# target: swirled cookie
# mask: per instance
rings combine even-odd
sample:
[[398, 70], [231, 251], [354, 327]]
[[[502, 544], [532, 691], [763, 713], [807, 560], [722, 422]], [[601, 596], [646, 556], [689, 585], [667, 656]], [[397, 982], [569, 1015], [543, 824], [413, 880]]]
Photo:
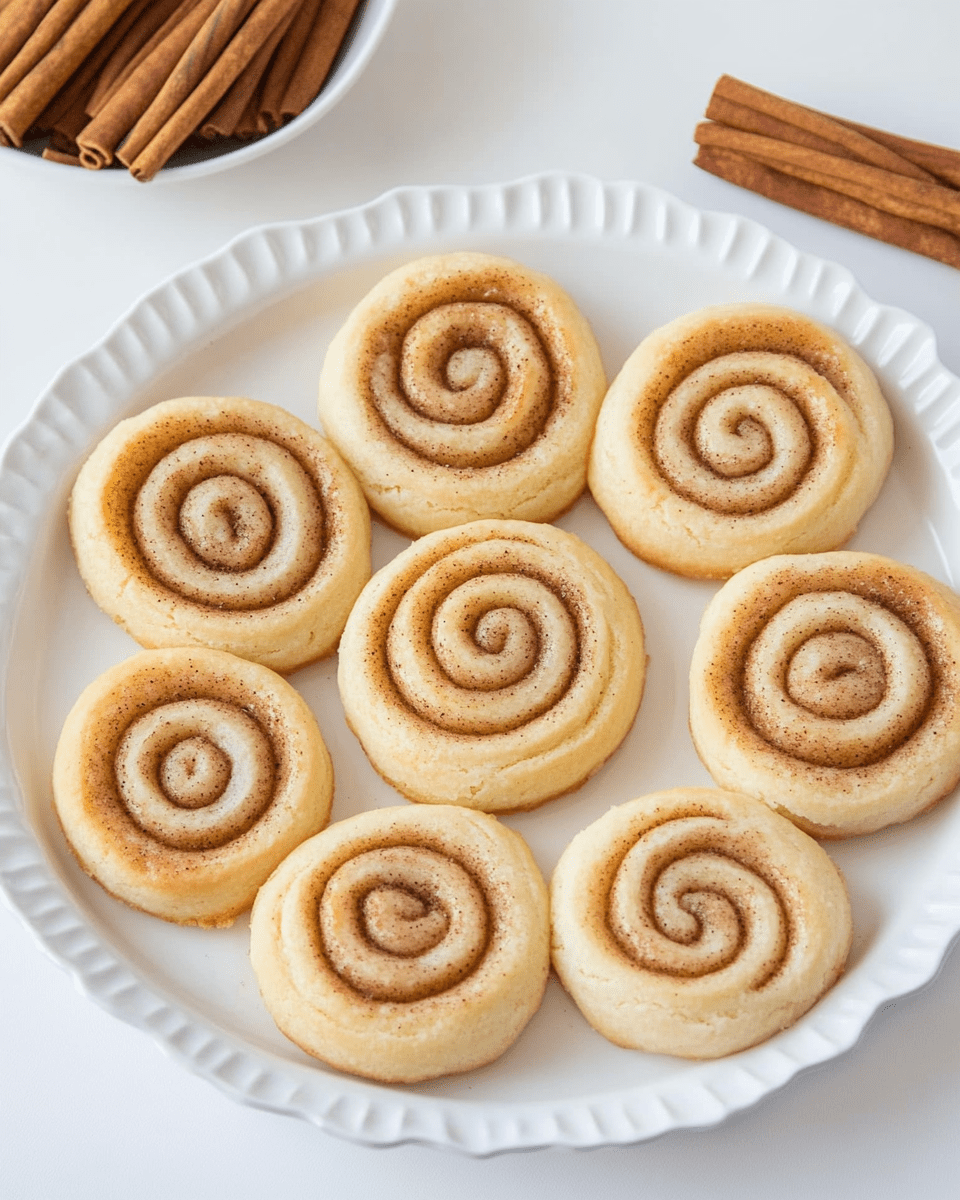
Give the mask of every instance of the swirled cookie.
[[319, 410], [324, 429], [356, 473], [372, 508], [389, 524], [412, 537], [485, 517], [551, 521], [572, 505], [585, 487], [587, 456], [606, 381], [593, 333], [567, 294], [554, 281], [515, 262], [478, 253], [461, 252], [419, 259], [389, 274], [356, 307], [328, 349], [320, 380]]
[[718, 784], [759, 797], [815, 836], [838, 837], [869, 832], [913, 817], [946, 795], [960, 779], [960, 600], [944, 586], [918, 570], [878, 555], [842, 551], [815, 555], [777, 556], [743, 569], [721, 588], [704, 612], [690, 673], [690, 728], [699, 755]]
[[269, 669], [220, 651], [181, 648], [144, 651], [108, 670], [85, 689], [67, 718], [56, 751], [53, 774], [54, 805], [68, 842], [83, 869], [114, 896], [143, 911], [185, 925], [224, 926], [250, 906], [260, 885], [289, 851], [325, 826], [332, 806], [333, 778], [331, 761], [311, 711], [293, 687]]
[[716, 306], [681, 317], [649, 335], [627, 361], [607, 394], [597, 425], [589, 472], [590, 490], [623, 543], [640, 558], [679, 574], [701, 578], [724, 578], [752, 562], [772, 554], [826, 551], [844, 544], [879, 491], [892, 456], [892, 419], [874, 376], [862, 359], [831, 330], [793, 310], [757, 304]]
[[196, 645], [226, 650], [286, 673], [333, 652], [351, 605], [370, 574], [369, 512], [356, 482], [336, 451], [317, 431], [278, 407], [241, 398], [190, 397], [167, 401], [119, 424], [97, 447], [80, 472], [70, 500], [70, 529], [80, 573], [95, 602], [145, 647]]
[[483, 520], [423, 537], [374, 576], [352, 610], [341, 642], [338, 681], [347, 719], [377, 771], [409, 799], [429, 803], [453, 803], [492, 812], [528, 809], [581, 785], [614, 751], [630, 729], [641, 699], [645, 670], [642, 623], [630, 593], [604, 560], [575, 536], [546, 524]]
[[844, 882], [820, 845], [761, 803], [743, 795], [705, 788], [680, 788], [643, 797], [612, 809], [573, 839], [557, 865], [550, 887], [553, 963], [561, 980], [593, 1027], [619, 1046], [692, 1058], [714, 1058], [749, 1048], [791, 1025], [818, 1000], [842, 972], [851, 942], [851, 914]]
[[251, 919], [251, 958], [265, 1004], [282, 1032], [309, 1053], [342, 1070], [388, 1082], [411, 1082], [472, 1069], [494, 1060], [513, 1043], [541, 1003], [549, 966], [549, 925], [545, 884], [524, 840], [494, 818], [448, 805], [427, 809], [406, 806], [369, 811], [337, 823], [299, 847], [280, 866], [258, 894]]

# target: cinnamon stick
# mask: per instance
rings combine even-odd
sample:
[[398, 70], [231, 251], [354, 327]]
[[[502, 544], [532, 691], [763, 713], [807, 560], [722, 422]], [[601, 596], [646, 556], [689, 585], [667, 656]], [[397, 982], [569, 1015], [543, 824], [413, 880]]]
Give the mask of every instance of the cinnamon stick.
[[[722, 96], [713, 94], [705, 112], [706, 117], [726, 126], [791, 142], [828, 153], [846, 154], [861, 161], [867, 161], [860, 154], [798, 126]], [[916, 176], [960, 188], [960, 152], [900, 136], [840, 118], [832, 118], [846, 127], [894, 151], [902, 158], [914, 164], [922, 172]]]
[[263, 81], [259, 111], [262, 118], [262, 132], [268, 132], [279, 127], [283, 122], [282, 107], [285, 94], [313, 29], [324, 0], [305, 0], [297, 12], [275, 56]]
[[234, 136], [251, 101], [256, 99], [257, 91], [262, 87], [271, 63], [286, 35], [305, 7], [301, 5], [299, 9], [292, 10], [280, 23], [230, 87], [214, 110], [200, 128], [200, 135], [208, 139], [217, 136]]
[[784, 174], [740, 153], [717, 146], [700, 145], [694, 161], [696, 165], [722, 179], [788, 206], [887, 243], [912, 251], [960, 269], [960, 239], [943, 229], [895, 216], [856, 199]]
[[99, 72], [95, 86], [87, 102], [87, 112], [91, 117], [96, 115], [105, 100], [119, 82], [129, 74], [155, 45], [155, 39], [162, 40], [168, 35], [172, 18], [175, 23], [195, 6], [198, 0], [152, 0], [123, 38], [119, 41]]
[[[37, 129], [61, 132], [74, 139], [86, 123], [85, 103], [104, 66], [119, 44], [140, 20], [148, 9], [155, 6], [156, 0], [134, 0], [131, 5], [84, 61], [65, 86], [57, 94], [35, 122]], [[78, 153], [74, 144], [73, 153]]]
[[773, 138], [729, 128], [716, 123], [700, 123], [695, 132], [695, 140], [700, 144], [736, 151], [780, 171], [862, 201], [891, 214], [921, 223], [939, 226], [955, 234], [960, 234], [960, 192], [937, 183], [905, 176], [884, 169]]
[[48, 145], [42, 152], [41, 157], [46, 160], [56, 162], [64, 165], [77, 166], [82, 166], [79, 156], [68, 152], [58, 150]]
[[55, 0], [35, 28], [28, 31], [28, 35], [16, 54], [0, 74], [0, 100], [5, 99], [14, 89], [38, 64], [66, 31], [71, 23], [84, 7], [86, 0]]
[[157, 44], [103, 106], [77, 138], [83, 165], [91, 170], [109, 165], [120, 142], [148, 108], [196, 35], [222, 0], [200, 0], [180, 20], [171, 26], [167, 37]]
[[258, 136], [259, 94], [255, 91], [234, 128], [234, 136], [243, 139], [250, 139]]
[[903, 137], [849, 121], [844, 121], [850, 128], [887, 146], [941, 180], [960, 190], [960, 151]]
[[281, 119], [285, 119], [298, 115], [316, 98], [327, 77], [359, 5], [359, 0], [325, 0], [283, 98], [280, 108]]
[[155, 137], [200, 83], [219, 57], [256, 3], [256, 0], [221, 0], [198, 31], [174, 67], [151, 103], [135, 124], [116, 155], [128, 167]]
[[0, 10], [0, 71], [4, 71], [22, 49], [28, 39], [35, 31], [46, 14], [53, 6], [56, 0], [15, 0]]
[[261, 0], [212, 67], [156, 134], [134, 157], [125, 142], [118, 156], [124, 161], [136, 178], [142, 181], [150, 180], [201, 123], [204, 117], [219, 101], [277, 26], [296, 6], [301, 0]]
[[[21, 146], [23, 135], [100, 40], [134, 0], [90, 0], [58, 39], [8, 93], [0, 92], [6, 96], [0, 103], [0, 129], [14, 145]], [[14, 75], [20, 63], [31, 58], [36, 50], [28, 50], [35, 39], [31, 38], [4, 73]], [[78, 0], [62, 0], [49, 11], [46, 21], [63, 7], [74, 6]]]
[[829, 115], [782, 98], [724, 74], [716, 83], [711, 101], [730, 101], [804, 131], [832, 144], [836, 148], [832, 151], [893, 172], [917, 179], [930, 179], [929, 174], [920, 167], [894, 150]]

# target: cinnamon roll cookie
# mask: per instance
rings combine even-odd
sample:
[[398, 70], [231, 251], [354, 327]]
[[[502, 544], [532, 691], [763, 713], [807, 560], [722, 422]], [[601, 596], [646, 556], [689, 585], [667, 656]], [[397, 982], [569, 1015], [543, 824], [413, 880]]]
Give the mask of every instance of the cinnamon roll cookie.
[[331, 761], [311, 712], [293, 687], [269, 669], [220, 651], [181, 648], [144, 651], [107, 671], [85, 689], [66, 720], [55, 755], [53, 775], [54, 806], [68, 842], [83, 869], [114, 896], [143, 911], [185, 925], [224, 926], [250, 906], [260, 885], [289, 851], [325, 826], [331, 808], [333, 781]]
[[241, 398], [188, 397], [164, 402], [118, 425], [98, 446], [79, 473], [70, 502], [70, 529], [79, 569], [93, 600], [145, 647], [196, 645], [226, 650], [285, 672], [332, 653], [350, 608], [370, 573], [369, 512], [355, 480], [333, 447], [316, 431], [278, 407]]
[[650, 334], [630, 357], [608, 392], [598, 422], [589, 471], [591, 491], [621, 540], [636, 556], [683, 576], [724, 578], [750, 563], [771, 554], [828, 551], [845, 543], [878, 493], [892, 456], [892, 421], [874, 375], [860, 357], [831, 330], [793, 310], [757, 304], [715, 306], [681, 317]]
[[690, 728], [699, 755], [718, 784], [757, 796], [816, 836], [837, 837], [870, 832], [921, 813], [951, 791], [960, 778], [960, 601], [948, 588], [916, 569], [878, 555], [840, 551], [819, 555], [777, 556], [746, 568], [723, 586], [706, 609], [692, 660], [690, 679]]
[[369, 811], [336, 824], [299, 847], [280, 866], [258, 894], [251, 919], [251, 958], [265, 1004], [282, 1032], [305, 1051], [340, 1069], [386, 1082], [411, 1082], [472, 1069], [494, 1060], [513, 1043], [541, 1003], [549, 966], [549, 927], [546, 886], [523, 839], [492, 817], [448, 805], [429, 809], [406, 806]]
[[579, 786], [612, 754], [630, 729], [641, 699], [645, 670], [642, 624], [631, 594], [605, 561], [575, 536], [546, 524], [485, 520], [425, 536], [372, 577], [349, 617], [339, 649], [339, 686], [347, 720], [377, 771], [409, 799], [429, 803], [453, 803], [488, 811], [526, 810]]
[[843, 970], [851, 942], [851, 912], [845, 886], [832, 861], [815, 841], [758, 801], [734, 793], [704, 788], [680, 788], [643, 797], [612, 809], [573, 840], [558, 862], [550, 888], [553, 962], [561, 980], [591, 1024], [610, 1041], [629, 1048], [693, 1058], [715, 1058], [753, 1046], [791, 1025], [831, 987]]
[[324, 429], [357, 474], [371, 507], [389, 524], [412, 537], [486, 517], [550, 521], [571, 506], [585, 488], [588, 449], [606, 383], [594, 335], [568, 295], [552, 280], [511, 260], [464, 252], [422, 258], [389, 274], [356, 307], [328, 350], [320, 379], [319, 410]]

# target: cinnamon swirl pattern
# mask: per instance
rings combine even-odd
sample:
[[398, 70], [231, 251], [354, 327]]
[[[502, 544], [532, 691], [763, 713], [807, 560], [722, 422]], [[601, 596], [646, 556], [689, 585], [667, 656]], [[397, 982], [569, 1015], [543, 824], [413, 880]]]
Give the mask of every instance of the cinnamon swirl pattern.
[[827, 551], [844, 544], [880, 489], [892, 457], [892, 424], [889, 410], [872, 372], [857, 354], [828, 328], [790, 309], [754, 304], [712, 307], [681, 317], [649, 335], [625, 364], [605, 398], [591, 454], [589, 480], [592, 493], [623, 543], [640, 558], [684, 576], [723, 579], [751, 562], [774, 554]]
[[508, 521], [482, 521], [424, 536], [374, 576], [352, 610], [341, 642], [338, 680], [347, 720], [377, 771], [409, 799], [427, 803], [453, 803], [492, 812], [528, 809], [581, 785], [613, 753], [632, 725], [641, 698], [645, 671], [642, 625], [635, 604], [624, 584], [598, 555], [575, 536], [548, 525]]
[[592, 1025], [609, 1040], [625, 1047], [692, 1058], [715, 1058], [747, 1048], [790, 1026], [817, 1001], [842, 973], [852, 937], [850, 906], [842, 878], [822, 848], [792, 824], [748, 796], [705, 788], [681, 788], [646, 796], [612, 809], [573, 840], [556, 866], [550, 889], [553, 962], [562, 982]]
[[331, 761], [314, 718], [298, 693], [274, 671], [220, 651], [179, 648], [144, 651], [107, 671], [85, 689], [66, 720], [55, 755], [53, 781], [55, 809], [70, 846], [83, 869], [114, 896], [139, 909], [180, 925], [226, 926], [251, 905], [258, 888], [291, 849], [326, 826], [332, 801], [333, 778]]
[[777, 556], [746, 568], [723, 586], [706, 609], [692, 660], [690, 680], [690, 727], [698, 753], [718, 784], [757, 796], [816, 836], [839, 837], [869, 832], [913, 817], [946, 795], [960, 779], [960, 601], [948, 588], [916, 569], [877, 555], [841, 551], [819, 555]]
[[370, 811], [337, 823], [293, 851], [260, 891], [251, 918], [251, 958], [265, 1004], [282, 1032], [309, 1053], [342, 1070], [387, 1082], [411, 1082], [472, 1069], [494, 1060], [513, 1043], [541, 1003], [549, 966], [549, 927], [546, 886], [523, 839], [492, 817], [448, 805], [427, 809], [404, 806]]
[[555, 282], [511, 260], [465, 252], [422, 258], [388, 275], [359, 303], [329, 348], [320, 379], [319, 412], [325, 431], [357, 474], [371, 507], [389, 524], [412, 537], [485, 517], [550, 521], [571, 506], [585, 487], [589, 446], [606, 383], [595, 338], [572, 301]]
[[99, 445], [81, 470], [71, 496], [70, 527], [77, 563], [90, 594], [100, 606], [146, 648], [192, 644], [226, 650], [286, 673], [333, 652], [350, 608], [370, 573], [368, 509], [357, 484], [333, 447], [312, 428], [275, 406], [238, 398], [191, 397], [167, 401], [119, 424]]

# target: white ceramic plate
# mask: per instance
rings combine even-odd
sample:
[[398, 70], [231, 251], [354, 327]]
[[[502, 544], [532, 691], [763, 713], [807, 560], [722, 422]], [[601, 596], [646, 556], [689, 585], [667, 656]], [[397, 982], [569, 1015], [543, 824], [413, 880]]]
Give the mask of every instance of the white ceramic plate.
[[[187, 146], [178, 151], [171, 160], [154, 178], [154, 183], [177, 182], [215, 173], [249, 161], [292, 140], [330, 111], [346, 94], [362, 73], [380, 42], [394, 11], [396, 0], [365, 0], [356, 12], [329, 74], [318, 96], [302, 113], [269, 135], [245, 142], [235, 139], [215, 139], [203, 146]], [[47, 138], [26, 147], [21, 157], [24, 162], [46, 172], [77, 171], [77, 167], [50, 162], [41, 158], [40, 154]], [[138, 181], [126, 170], [110, 169], [98, 171], [83, 171], [82, 174], [113, 185], [138, 186]]]
[[[64, 522], [67, 493], [84, 455], [119, 418], [166, 397], [184, 394], [245, 394], [279, 404], [313, 422], [316, 378], [326, 345], [356, 300], [388, 269], [422, 253], [469, 247], [510, 255], [550, 274], [569, 290], [594, 327], [611, 377], [646, 331], [683, 312], [713, 302], [759, 299], [791, 305], [836, 327], [877, 370], [895, 413], [899, 441], [892, 472], [853, 545], [906, 560], [953, 584], [960, 576], [960, 382], [938, 363], [931, 332], [908, 314], [869, 301], [844, 269], [798, 252], [760, 227], [735, 216], [701, 213], [645, 185], [550, 175], [502, 186], [407, 188], [345, 213], [251, 231], [211, 258], [177, 275], [140, 301], [100, 344], [62, 373], [6, 450], [0, 475], [0, 620], [6, 739], [0, 769], [0, 873], [10, 899], [45, 947], [99, 1004], [148, 1033], [184, 1064], [241, 1101], [304, 1117], [327, 1130], [371, 1145], [417, 1141], [482, 1153], [545, 1145], [586, 1146], [635, 1142], [677, 1127], [708, 1125], [755, 1101], [806, 1067], [849, 1048], [880, 1003], [930, 980], [960, 922], [960, 803], [955, 796], [909, 825], [829, 847], [850, 885], [857, 934], [846, 977], [798, 1025], [759, 1047], [717, 1062], [695, 1063], [624, 1051], [594, 1034], [554, 979], [535, 1018], [505, 1057], [479, 1072], [415, 1087], [381, 1087], [340, 1075], [315, 1063], [280, 1036], [262, 1007], [246, 953], [247, 921], [227, 931], [184, 930], [136, 913], [109, 898], [77, 869], [53, 819], [47, 780], [61, 723], [83, 685], [137, 648], [86, 596], [73, 562]], [[686, 674], [700, 613], [716, 585], [684, 581], [635, 561], [619, 544], [592, 501], [584, 498], [561, 522], [604, 553], [632, 589], [644, 618], [651, 658], [647, 690], [635, 727], [611, 762], [578, 793], [508, 821], [527, 838], [546, 874], [573, 835], [613, 804], [667, 786], [710, 783], [688, 737]], [[331, 661], [292, 676], [316, 712], [337, 767], [334, 820], [398, 799], [372, 770], [343, 722]], [[385, 563], [406, 541], [376, 526], [374, 565]]]

